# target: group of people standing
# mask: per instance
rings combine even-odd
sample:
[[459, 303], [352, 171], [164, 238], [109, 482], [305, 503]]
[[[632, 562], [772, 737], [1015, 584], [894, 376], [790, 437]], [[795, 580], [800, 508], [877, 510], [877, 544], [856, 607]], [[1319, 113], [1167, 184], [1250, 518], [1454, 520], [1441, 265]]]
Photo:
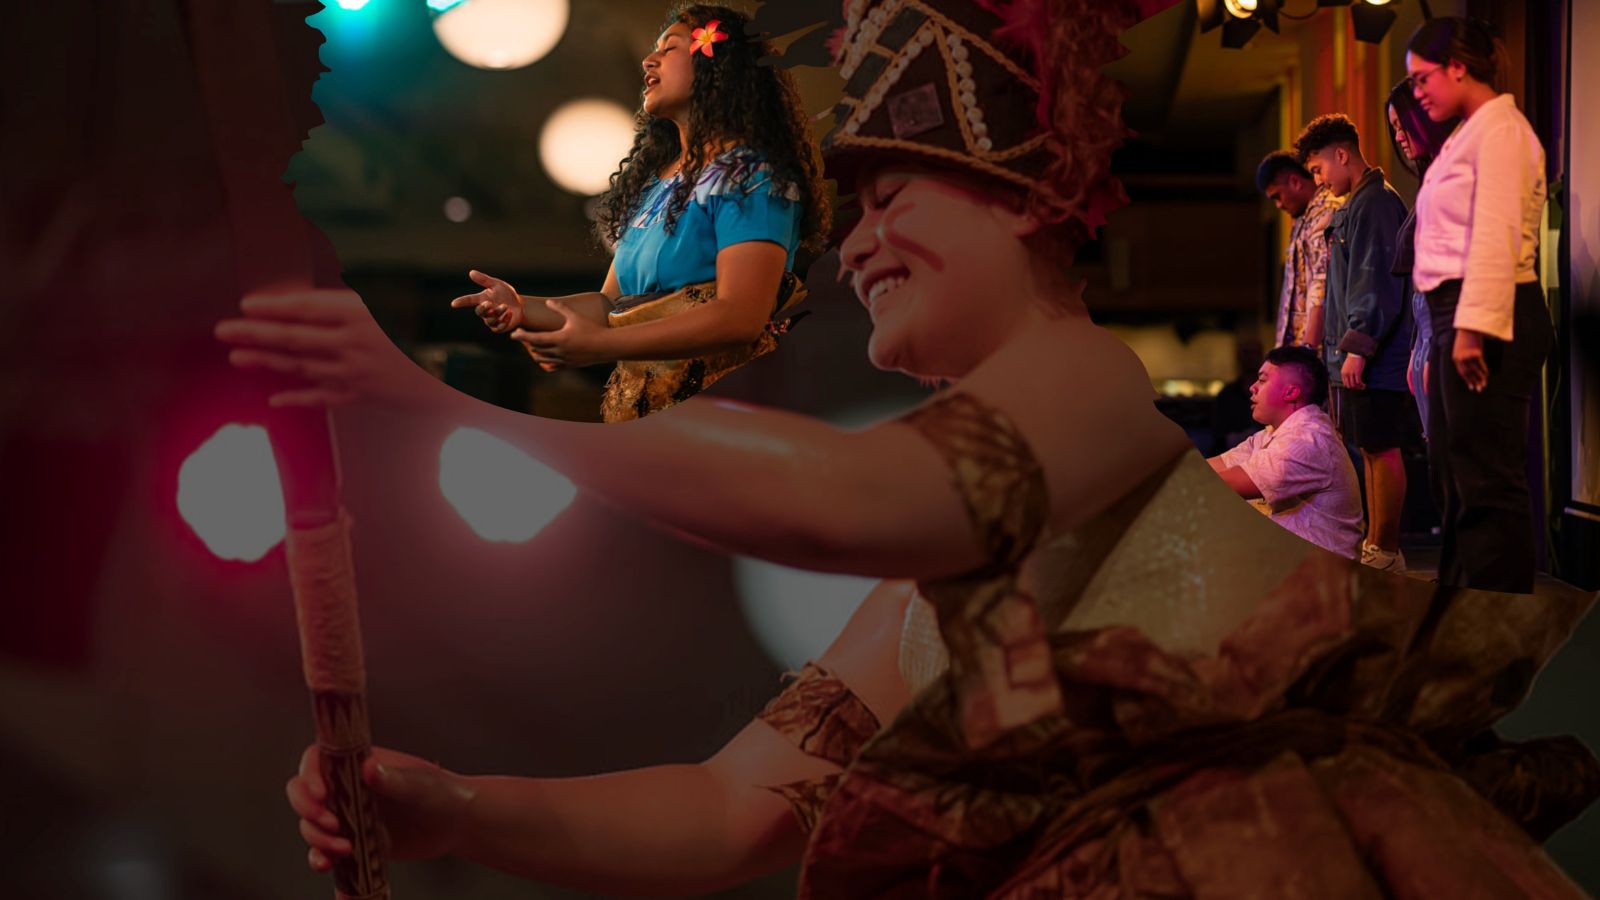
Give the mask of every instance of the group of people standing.
[[[1534, 267], [1546, 190], [1544, 148], [1506, 88], [1506, 50], [1489, 25], [1478, 20], [1440, 17], [1421, 25], [1408, 42], [1407, 75], [1388, 94], [1386, 116], [1397, 157], [1422, 180], [1415, 205], [1410, 211], [1380, 169], [1368, 162], [1355, 121], [1339, 113], [1317, 116], [1299, 134], [1293, 149], [1269, 153], [1257, 171], [1257, 186], [1293, 221], [1272, 351], [1265, 366], [1294, 368], [1295, 397], [1285, 404], [1281, 390], [1267, 405], [1286, 406], [1267, 422], [1270, 431], [1212, 462], [1226, 476], [1245, 452], [1277, 441], [1297, 467], [1316, 466], [1321, 513], [1300, 530], [1309, 539], [1383, 570], [1404, 571], [1399, 526], [1407, 488], [1403, 452], [1426, 441], [1432, 488], [1442, 519], [1440, 582], [1517, 593], [1532, 592], [1535, 570], [1534, 533], [1526, 464], [1528, 414], [1553, 333]], [[1364, 473], [1364, 504], [1354, 503], [1354, 472], [1344, 453], [1328, 452], [1327, 433], [1358, 449]], [[1279, 504], [1305, 518], [1306, 495], [1291, 494]], [[1352, 530], [1348, 519], [1365, 505], [1365, 528]]]

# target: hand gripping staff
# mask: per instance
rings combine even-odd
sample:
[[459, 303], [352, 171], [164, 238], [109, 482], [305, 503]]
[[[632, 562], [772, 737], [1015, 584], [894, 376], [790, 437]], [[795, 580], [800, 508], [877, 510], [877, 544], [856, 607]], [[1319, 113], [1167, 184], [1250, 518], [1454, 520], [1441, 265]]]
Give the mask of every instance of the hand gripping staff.
[[[361, 765], [371, 749], [365, 694], [365, 677], [349, 538], [350, 520], [340, 503], [337, 460], [330, 416], [324, 409], [271, 409], [265, 417], [283, 487], [288, 526], [287, 561], [296, 606], [306, 682], [311, 692], [328, 807], [340, 820], [353, 847], [352, 855], [335, 860], [333, 872], [337, 900], [379, 900], [390, 896], [381, 861], [381, 838], [372, 801], [361, 778]], [[281, 177], [288, 159], [299, 147], [301, 129], [292, 117], [274, 36], [269, 0], [178, 0], [185, 20], [213, 153], [221, 178], [240, 296], [264, 288], [311, 288], [313, 279], [311, 235]]]

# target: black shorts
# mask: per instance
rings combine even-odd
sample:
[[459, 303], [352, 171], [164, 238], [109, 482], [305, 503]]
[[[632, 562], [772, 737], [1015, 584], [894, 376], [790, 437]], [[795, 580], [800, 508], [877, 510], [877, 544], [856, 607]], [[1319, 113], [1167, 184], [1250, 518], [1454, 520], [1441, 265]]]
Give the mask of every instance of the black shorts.
[[1331, 413], [1337, 426], [1347, 441], [1364, 451], [1380, 452], [1398, 448], [1412, 449], [1421, 446], [1420, 418], [1414, 400], [1407, 391], [1376, 389], [1354, 390], [1333, 386], [1330, 390]]

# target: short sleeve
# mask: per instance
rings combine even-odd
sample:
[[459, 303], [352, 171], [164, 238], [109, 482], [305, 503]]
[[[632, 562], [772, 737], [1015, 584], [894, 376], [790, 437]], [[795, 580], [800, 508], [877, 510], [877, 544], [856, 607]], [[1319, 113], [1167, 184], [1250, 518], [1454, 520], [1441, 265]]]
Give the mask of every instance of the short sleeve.
[[735, 244], [753, 241], [767, 241], [781, 246], [791, 254], [797, 245], [801, 209], [796, 189], [783, 190], [773, 183], [770, 170], [764, 163], [741, 184], [734, 184], [708, 198], [717, 251]]
[[1331, 473], [1324, 464], [1329, 459], [1325, 448], [1317, 445], [1314, 439], [1298, 438], [1285, 435], [1260, 448], [1238, 465], [1262, 493], [1262, 499], [1275, 506], [1280, 501], [1327, 488], [1331, 481]]
[[1221, 464], [1224, 468], [1241, 467], [1253, 454], [1257, 444], [1266, 432], [1258, 430], [1244, 441], [1232, 448], [1222, 453], [1219, 458]]

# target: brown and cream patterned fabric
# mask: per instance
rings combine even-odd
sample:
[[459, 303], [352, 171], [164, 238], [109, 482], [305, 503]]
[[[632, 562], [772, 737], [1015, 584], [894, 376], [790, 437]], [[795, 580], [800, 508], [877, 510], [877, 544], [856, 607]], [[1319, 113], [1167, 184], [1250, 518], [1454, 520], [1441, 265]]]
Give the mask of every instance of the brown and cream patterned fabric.
[[1040, 85], [1016, 50], [994, 44], [989, 37], [1002, 23], [1002, 18], [974, 2], [928, 4], [920, 0], [854, 0], [847, 4], [844, 44], [838, 62], [845, 85], [843, 98], [835, 110], [837, 126], [825, 139], [831, 173], [839, 174], [849, 151], [891, 151], [969, 167], [1025, 188], [1037, 187], [1054, 154], [1046, 131], [1037, 121]]
[[[780, 320], [779, 315], [803, 300], [807, 293], [804, 285], [793, 272], [785, 272], [780, 287], [772, 323], [751, 345], [688, 359], [651, 361], [629, 360], [618, 361], [606, 384], [602, 400], [602, 420], [608, 423], [630, 421], [682, 402], [742, 366], [775, 350], [778, 338], [798, 316]], [[627, 327], [668, 318], [717, 300], [715, 281], [687, 286], [668, 295], [634, 305], [608, 316], [608, 327]]]
[[[1587, 748], [1568, 738], [1504, 745], [1486, 731], [1524, 698], [1534, 676], [1590, 608], [1596, 596], [1572, 591], [1527, 596], [1449, 589], [1372, 570], [1309, 545], [1210, 652], [1166, 649], [1131, 624], [1073, 628], [1071, 618], [1043, 634], [1055, 708], [972, 741], [972, 696], [1013, 698], [1020, 682], [1004, 664], [963, 671], [956, 664], [917, 693], [897, 718], [861, 742], [872, 721], [842, 683], [817, 669], [774, 702], [772, 721], [808, 752], [843, 763], [843, 772], [781, 789], [810, 835], [802, 869], [800, 897], [1060, 898], [1065, 897], [1582, 897], [1535, 841], [1586, 808], [1600, 790], [1600, 768]], [[914, 425], [944, 453], [986, 546], [1000, 555], [970, 577], [921, 587], [936, 607], [944, 641], [1003, 661], [1016, 635], [984, 626], [983, 611], [1019, 597], [991, 587], [1013, 577], [1045, 515], [1038, 465], [1002, 414], [965, 395], [949, 395], [914, 414]], [[1144, 511], [1113, 518], [1141, 520], [1167, 506], [1193, 507], [1195, 489], [1180, 464], [1129, 494]], [[1085, 540], [1084, 553], [1115, 560], [1121, 546]], [[1008, 618], [1032, 636], [1036, 617]], [[1169, 571], [1152, 555], [1151, 571]], [[979, 437], [980, 421], [997, 434]]]
[[[758, 717], [807, 754], [827, 760], [841, 767], [849, 765], [864, 744], [882, 728], [877, 717], [840, 679], [814, 663], [807, 663], [789, 687], [765, 707]], [[838, 772], [823, 777], [767, 787], [788, 801], [802, 829], [808, 833], [813, 830], [823, 806], [841, 777]]]
[[917, 591], [933, 605], [950, 659], [949, 670], [960, 686], [962, 732], [972, 746], [986, 745], [1002, 732], [1060, 710], [1061, 700], [1052, 671], [1043, 622], [1033, 597], [1019, 587], [1018, 566], [1041, 532], [1049, 514], [1043, 472], [1009, 418], [966, 394], [952, 392], [925, 405], [903, 418], [936, 448], [950, 468], [956, 490], [991, 564], [965, 576], [919, 583]]
[[1130, 132], [1120, 118], [1121, 87], [1102, 75], [1101, 68], [1127, 52], [1117, 38], [1127, 27], [1176, 3], [1170, 0], [845, 0], [833, 58], [847, 82], [834, 112], [835, 126], [822, 142], [828, 174], [848, 190], [862, 165], [871, 161], [918, 162], [967, 171], [1020, 189], [1041, 221], [1068, 225], [1078, 241], [1088, 238], [1112, 210], [1127, 202], [1126, 194], [1109, 169], [1111, 153]]
[[765, 707], [757, 716], [809, 755], [825, 759], [842, 767], [848, 765], [868, 739], [878, 732], [880, 724], [875, 715], [840, 679], [814, 663], [807, 663], [789, 687]]

